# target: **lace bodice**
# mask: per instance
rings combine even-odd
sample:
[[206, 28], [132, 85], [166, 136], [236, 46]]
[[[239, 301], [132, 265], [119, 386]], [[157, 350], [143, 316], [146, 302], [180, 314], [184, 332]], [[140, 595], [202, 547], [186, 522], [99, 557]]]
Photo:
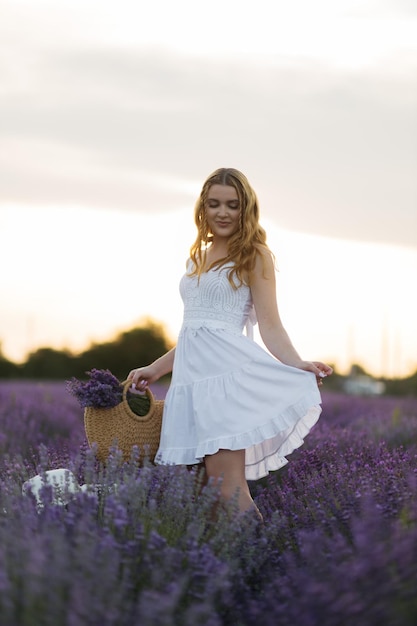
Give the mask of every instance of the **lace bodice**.
[[252, 325], [255, 321], [251, 292], [249, 286], [241, 285], [237, 289], [233, 289], [228, 279], [231, 263], [218, 269], [209, 270], [200, 276], [200, 280], [195, 276], [191, 277], [186, 273], [182, 278], [180, 284], [180, 291], [184, 304], [184, 315], [183, 326], [195, 328], [205, 327], [218, 328], [226, 328], [240, 334], [249, 320]]

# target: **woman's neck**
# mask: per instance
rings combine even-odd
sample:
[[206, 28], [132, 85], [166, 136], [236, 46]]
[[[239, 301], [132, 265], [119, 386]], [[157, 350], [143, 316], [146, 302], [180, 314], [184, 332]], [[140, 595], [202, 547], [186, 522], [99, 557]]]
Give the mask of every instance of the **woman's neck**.
[[228, 241], [226, 240], [223, 240], [219, 241], [213, 241], [213, 242], [207, 251], [207, 253], [213, 254], [213, 256], [218, 257], [224, 257], [228, 255]]
[[228, 257], [228, 249], [227, 242], [221, 242], [217, 243], [217, 245], [214, 241], [206, 252], [206, 261], [210, 264], [220, 259]]

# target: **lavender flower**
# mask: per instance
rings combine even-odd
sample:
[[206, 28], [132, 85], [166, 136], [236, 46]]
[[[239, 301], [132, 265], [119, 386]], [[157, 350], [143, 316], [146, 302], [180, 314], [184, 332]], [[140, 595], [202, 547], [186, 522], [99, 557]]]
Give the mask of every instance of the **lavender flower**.
[[[230, 516], [227, 508], [214, 522], [211, 517], [217, 498], [216, 485], [202, 486], [198, 472], [175, 466], [138, 466], [138, 456], [123, 464], [115, 447], [104, 467], [97, 463], [93, 450], [84, 445], [83, 425], [76, 396], [66, 393], [63, 383], [0, 382], [0, 623], [12, 626], [96, 624], [103, 626], [128, 626], [132, 624], [231, 625], [332, 626], [339, 624], [415, 626], [417, 619], [417, 398], [358, 398], [323, 392], [323, 417], [286, 467], [250, 487], [266, 522], [261, 528], [249, 519]], [[81, 487], [63, 507], [54, 505], [52, 494], [45, 490], [44, 505], [40, 511], [34, 499], [22, 496], [22, 485], [37, 474], [47, 478], [51, 469], [67, 468]], [[104, 383], [99, 370], [92, 377]]]
[[123, 389], [118, 379], [108, 370], [100, 370], [94, 368], [86, 373], [91, 377], [89, 381], [80, 381], [74, 377], [69, 381], [67, 381], [67, 389], [71, 395], [77, 398], [82, 408], [90, 407], [101, 408], [110, 408], [114, 407], [122, 401], [122, 395]]

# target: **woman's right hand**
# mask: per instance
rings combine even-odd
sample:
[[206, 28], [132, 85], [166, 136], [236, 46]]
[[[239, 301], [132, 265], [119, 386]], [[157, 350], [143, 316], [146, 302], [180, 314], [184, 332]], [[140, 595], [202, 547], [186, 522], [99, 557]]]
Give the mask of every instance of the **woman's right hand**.
[[132, 380], [132, 386], [136, 388], [139, 391], [145, 391], [149, 385], [157, 381], [159, 377], [155, 372], [153, 367], [150, 364], [149, 366], [138, 368], [131, 370], [126, 380]]

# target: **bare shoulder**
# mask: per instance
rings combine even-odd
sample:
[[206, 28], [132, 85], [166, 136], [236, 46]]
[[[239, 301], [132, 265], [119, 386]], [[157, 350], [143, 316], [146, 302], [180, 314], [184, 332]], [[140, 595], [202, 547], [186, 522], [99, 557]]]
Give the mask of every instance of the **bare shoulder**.
[[272, 252], [269, 248], [263, 246], [258, 248], [256, 258], [255, 266], [253, 272], [253, 279], [256, 280], [262, 279], [265, 280], [275, 279], [275, 260], [274, 256]]

